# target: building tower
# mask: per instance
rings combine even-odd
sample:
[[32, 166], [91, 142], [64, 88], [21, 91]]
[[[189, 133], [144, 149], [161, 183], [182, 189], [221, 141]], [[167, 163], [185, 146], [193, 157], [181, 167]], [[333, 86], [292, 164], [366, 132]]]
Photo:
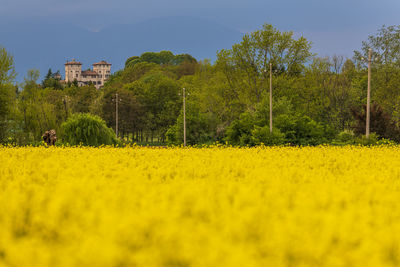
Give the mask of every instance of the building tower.
[[78, 80], [80, 79], [82, 68], [82, 64], [79, 62], [75, 61], [75, 59], [72, 60], [72, 61], [65, 63], [65, 82], [73, 82], [75, 79]]
[[101, 79], [101, 83], [100, 86], [103, 86], [105, 81], [108, 79], [111, 73], [111, 64], [103, 60], [103, 61], [98, 62], [93, 64], [93, 71], [97, 73], [99, 78]]

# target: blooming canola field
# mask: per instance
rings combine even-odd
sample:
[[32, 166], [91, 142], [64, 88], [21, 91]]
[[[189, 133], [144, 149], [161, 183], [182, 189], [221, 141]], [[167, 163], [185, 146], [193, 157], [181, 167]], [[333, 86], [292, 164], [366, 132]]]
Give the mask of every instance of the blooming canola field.
[[0, 147], [0, 266], [400, 266], [400, 147], [330, 147], [296, 147], [226, 148], [222, 147], [198, 148], [62, 148]]

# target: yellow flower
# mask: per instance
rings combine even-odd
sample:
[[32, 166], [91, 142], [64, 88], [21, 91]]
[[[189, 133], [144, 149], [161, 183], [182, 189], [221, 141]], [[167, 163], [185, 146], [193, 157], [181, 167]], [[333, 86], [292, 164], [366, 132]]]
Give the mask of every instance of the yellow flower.
[[236, 148], [219, 145], [211, 148], [155, 148], [133, 146], [127, 148], [39, 147], [0, 147], [0, 266], [400, 266], [400, 148], [396, 146], [367, 147], [276, 147]]

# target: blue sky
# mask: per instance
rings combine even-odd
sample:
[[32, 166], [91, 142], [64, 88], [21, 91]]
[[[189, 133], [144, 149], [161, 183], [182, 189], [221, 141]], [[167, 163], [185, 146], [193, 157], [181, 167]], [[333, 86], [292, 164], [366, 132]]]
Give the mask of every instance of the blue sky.
[[0, 0], [0, 12], [1, 22], [31, 18], [47, 20], [59, 20], [65, 22], [70, 22], [82, 27], [95, 31], [112, 24], [123, 24], [135, 23], [154, 18], [182, 15], [205, 19], [245, 32], [251, 31], [258, 28], [265, 22], [272, 24], [280, 30], [293, 30], [298, 34], [302, 34], [313, 42], [318, 53], [326, 54], [341, 53], [351, 56], [353, 50], [358, 48], [368, 34], [373, 34], [383, 25], [399, 25], [400, 1], [396, 0], [292, 0], [271, 1], [267, 0], [204, 0], [200, 1], [184, 0], [43, 0]]

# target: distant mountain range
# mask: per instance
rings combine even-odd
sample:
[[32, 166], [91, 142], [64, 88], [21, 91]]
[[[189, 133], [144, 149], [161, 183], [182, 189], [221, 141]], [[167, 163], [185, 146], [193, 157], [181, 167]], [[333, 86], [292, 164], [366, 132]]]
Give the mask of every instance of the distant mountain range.
[[10, 23], [0, 23], [0, 44], [13, 54], [18, 75], [17, 81], [22, 82], [28, 69], [36, 68], [40, 70], [41, 80], [50, 67], [53, 72], [59, 70], [64, 77], [64, 63], [74, 58], [83, 63], [83, 69], [90, 68], [92, 63], [105, 60], [111, 63], [113, 72], [124, 67], [125, 60], [129, 57], [148, 51], [154, 51], [169, 50], [176, 54], [187, 53], [198, 59], [207, 59], [215, 60], [217, 50], [228, 49], [234, 44], [241, 40], [242, 35], [239, 31], [205, 20], [187, 17], [169, 17], [149, 20], [141, 23], [130, 25], [113, 25], [96, 32], [65, 23], [54, 23], [50, 21], [21, 21]]

